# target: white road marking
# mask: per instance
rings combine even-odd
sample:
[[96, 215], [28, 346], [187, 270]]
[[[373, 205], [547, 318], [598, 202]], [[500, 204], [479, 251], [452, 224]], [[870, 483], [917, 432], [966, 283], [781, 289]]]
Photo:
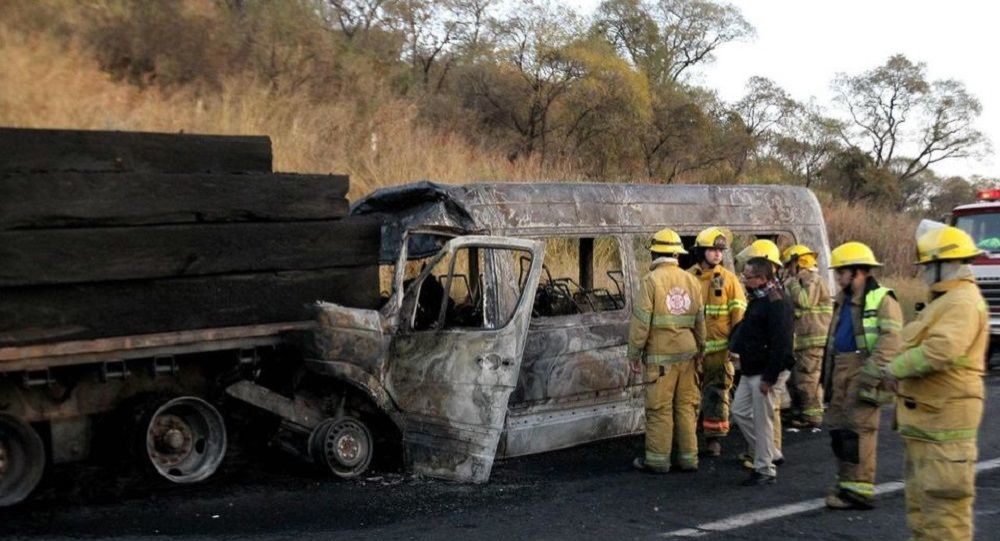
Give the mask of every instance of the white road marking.
[[[697, 525], [693, 528], [681, 529], [661, 534], [665, 538], [691, 538], [700, 537], [720, 532], [728, 531], [783, 517], [817, 510], [825, 507], [824, 498], [818, 498], [800, 502], [739, 514], [720, 520]], [[876, 494], [881, 495], [901, 491], [904, 487], [904, 483], [900, 481], [894, 481], [881, 484], [875, 487]], [[982, 472], [1000, 468], [1000, 457], [976, 463], [976, 472]]]

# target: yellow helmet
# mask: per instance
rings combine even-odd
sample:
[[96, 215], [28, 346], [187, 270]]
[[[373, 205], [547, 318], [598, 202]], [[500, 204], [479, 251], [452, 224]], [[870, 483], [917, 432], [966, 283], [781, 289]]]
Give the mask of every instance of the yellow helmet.
[[684, 248], [680, 237], [676, 232], [669, 228], [664, 228], [653, 235], [650, 247], [650, 251], [655, 253], [676, 255], [677, 254], [685, 254], [689, 253]]
[[883, 265], [876, 260], [872, 250], [866, 245], [860, 242], [855, 241], [851, 241], [840, 245], [832, 250], [830, 268], [834, 269], [853, 266], [881, 267]]
[[787, 265], [792, 259], [805, 255], [810, 255], [814, 257], [818, 257], [818, 254], [805, 245], [797, 244], [785, 249], [781, 257], [783, 264]]
[[918, 264], [925, 264], [938, 261], [971, 259], [983, 253], [975, 244], [970, 235], [964, 231], [953, 226], [948, 226], [934, 229], [923, 234], [917, 241]]
[[697, 236], [695, 240], [695, 247], [704, 248], [711, 248], [726, 249], [730, 243], [730, 234], [727, 230], [717, 227], [710, 227], [701, 231]]
[[737, 259], [744, 262], [754, 258], [764, 258], [781, 268], [783, 265], [780, 256], [780, 251], [775, 243], [766, 239], [758, 239], [751, 244], [737, 255]]

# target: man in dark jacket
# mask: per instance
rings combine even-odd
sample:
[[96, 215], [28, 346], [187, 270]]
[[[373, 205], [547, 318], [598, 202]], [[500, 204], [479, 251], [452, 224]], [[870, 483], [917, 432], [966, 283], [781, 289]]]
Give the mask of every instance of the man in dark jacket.
[[772, 264], [766, 258], [756, 257], [747, 262], [741, 276], [748, 293], [749, 305], [744, 318], [731, 337], [730, 350], [739, 356], [742, 374], [732, 406], [732, 416], [754, 454], [754, 470], [743, 484], [749, 486], [772, 484], [776, 481], [776, 469], [773, 463], [779, 456], [774, 443], [774, 421], [775, 411], [773, 387], [782, 371], [793, 365], [793, 342], [794, 308], [776, 279]]

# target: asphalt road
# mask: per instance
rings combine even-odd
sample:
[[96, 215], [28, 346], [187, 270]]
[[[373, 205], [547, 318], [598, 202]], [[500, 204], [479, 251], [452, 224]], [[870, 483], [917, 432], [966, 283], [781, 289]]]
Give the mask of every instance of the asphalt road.
[[[179, 487], [153, 482], [137, 483], [100, 467], [63, 467], [49, 472], [35, 498], [18, 507], [0, 510], [0, 539], [86, 538], [91, 539], [357, 539], [574, 539], [685, 539], [672, 534], [701, 534], [700, 539], [782, 540], [786, 539], [890, 541], [907, 539], [901, 490], [882, 495], [877, 510], [865, 512], [835, 512], [813, 507], [834, 477], [827, 433], [785, 433], [785, 454], [789, 462], [780, 469], [777, 486], [748, 488], [738, 486], [745, 474], [734, 460], [743, 445], [738, 431], [729, 438], [723, 458], [703, 460], [699, 473], [656, 476], [633, 471], [628, 463], [641, 451], [642, 438], [628, 438], [498, 463], [489, 484], [474, 486], [419, 479], [392, 472], [377, 472], [358, 482], [339, 482], [325, 479], [308, 467], [276, 454], [246, 454], [231, 461], [208, 483]], [[1000, 472], [1000, 467], [979, 473], [976, 509], [977, 540], [996, 539], [1000, 530]], [[1000, 375], [987, 378], [990, 397], [980, 439], [981, 462], [1000, 457]], [[880, 433], [878, 483], [889, 483], [902, 479], [902, 445], [897, 435], [886, 429]], [[748, 525], [744, 519], [773, 518]], [[883, 427], [888, 427], [889, 411], [884, 412]], [[697, 527], [728, 530], [698, 531]]]

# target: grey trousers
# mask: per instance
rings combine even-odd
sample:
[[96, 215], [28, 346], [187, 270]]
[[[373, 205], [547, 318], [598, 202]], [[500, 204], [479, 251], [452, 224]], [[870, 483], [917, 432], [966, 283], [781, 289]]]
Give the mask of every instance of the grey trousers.
[[762, 474], [772, 476], [776, 475], [776, 469], [773, 462], [779, 455], [774, 443], [774, 417], [775, 413], [774, 391], [766, 395], [759, 390], [761, 375], [751, 376], [743, 375], [737, 388], [732, 405], [731, 414], [753, 453], [755, 471]]

